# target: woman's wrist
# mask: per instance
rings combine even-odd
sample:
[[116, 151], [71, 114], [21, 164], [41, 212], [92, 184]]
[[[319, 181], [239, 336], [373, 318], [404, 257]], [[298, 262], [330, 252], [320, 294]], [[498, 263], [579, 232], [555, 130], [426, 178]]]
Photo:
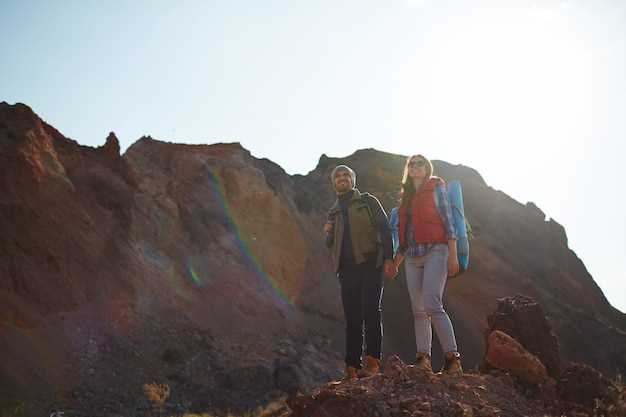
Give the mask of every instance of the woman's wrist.
[[456, 240], [451, 239], [449, 240], [448, 241], [448, 246], [450, 255], [454, 255], [456, 258], [457, 251], [456, 244]]

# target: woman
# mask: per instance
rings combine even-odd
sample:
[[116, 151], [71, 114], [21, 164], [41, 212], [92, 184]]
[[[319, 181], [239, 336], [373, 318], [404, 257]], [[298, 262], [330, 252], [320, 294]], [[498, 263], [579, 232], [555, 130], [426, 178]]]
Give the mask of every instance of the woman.
[[444, 364], [441, 373], [460, 376], [463, 372], [452, 325], [448, 315], [443, 308], [442, 297], [448, 275], [456, 275], [459, 271], [456, 247], [456, 235], [449, 201], [446, 190], [445, 182], [440, 178], [433, 176], [433, 164], [422, 155], [415, 155], [408, 158], [403, 172], [401, 202], [398, 211], [398, 227], [399, 247], [394, 260], [396, 270], [405, 258], [405, 273], [413, 312], [417, 350], [417, 367], [432, 373], [431, 357], [432, 339], [432, 327], [434, 327], [444, 353]]

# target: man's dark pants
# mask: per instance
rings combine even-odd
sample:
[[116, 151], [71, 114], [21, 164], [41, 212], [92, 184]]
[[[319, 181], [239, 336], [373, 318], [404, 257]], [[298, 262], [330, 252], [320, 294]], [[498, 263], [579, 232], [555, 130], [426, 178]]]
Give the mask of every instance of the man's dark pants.
[[382, 268], [376, 268], [375, 260], [356, 265], [342, 266], [339, 273], [342, 301], [346, 323], [346, 366], [360, 367], [363, 342], [363, 326], [365, 330], [365, 339], [366, 347], [365, 354], [380, 359], [381, 355], [382, 334], [381, 303], [383, 288]]

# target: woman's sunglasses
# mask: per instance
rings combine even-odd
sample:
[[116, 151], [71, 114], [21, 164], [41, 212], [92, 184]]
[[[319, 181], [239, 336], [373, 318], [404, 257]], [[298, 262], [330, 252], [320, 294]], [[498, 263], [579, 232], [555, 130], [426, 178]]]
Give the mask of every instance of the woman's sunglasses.
[[426, 163], [426, 161], [422, 160], [414, 160], [410, 162], [409, 161], [408, 167], [423, 167]]

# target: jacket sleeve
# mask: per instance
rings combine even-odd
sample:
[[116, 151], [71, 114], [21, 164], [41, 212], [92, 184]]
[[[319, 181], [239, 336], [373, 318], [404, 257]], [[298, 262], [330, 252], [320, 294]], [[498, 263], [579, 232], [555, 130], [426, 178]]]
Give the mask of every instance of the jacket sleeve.
[[327, 247], [327, 248], [331, 248], [333, 246], [334, 240], [334, 233], [325, 233], [325, 243]]
[[[327, 248], [331, 248], [333, 246], [334, 240], [334, 232], [330, 233], [325, 233], [325, 243], [327, 247]], [[327, 220], [331, 220], [331, 218], [330, 211], [329, 214], [327, 216]]]
[[386, 214], [378, 199], [371, 194], [368, 202], [374, 216], [378, 229], [381, 240], [383, 252], [383, 259], [388, 260], [393, 259], [393, 248], [391, 228]]

